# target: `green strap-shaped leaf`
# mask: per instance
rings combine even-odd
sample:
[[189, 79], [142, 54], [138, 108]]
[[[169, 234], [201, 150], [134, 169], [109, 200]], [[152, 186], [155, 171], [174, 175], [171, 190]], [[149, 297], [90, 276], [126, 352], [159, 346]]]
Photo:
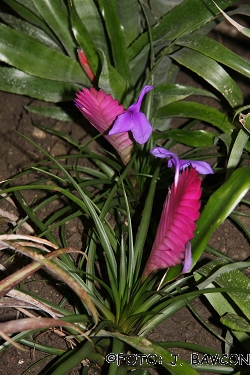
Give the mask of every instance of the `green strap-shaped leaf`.
[[109, 64], [105, 55], [103, 51], [101, 51], [102, 63], [102, 70], [100, 75], [98, 84], [101, 89], [110, 94], [121, 103], [124, 101], [124, 95], [126, 88], [126, 83], [123, 78], [117, 71], [114, 67]]
[[154, 135], [155, 140], [156, 139], [172, 139], [179, 143], [182, 143], [189, 146], [196, 147], [208, 147], [213, 145], [214, 143], [214, 139], [217, 135], [214, 133], [202, 130], [185, 130], [173, 129], [166, 131], [166, 132]]
[[221, 44], [210, 38], [205, 36], [200, 35], [197, 33], [190, 35], [186, 36], [177, 41], [177, 44], [193, 49], [215, 60], [248, 77], [250, 77], [250, 63], [243, 59], [233, 52]]
[[9, 14], [0, 12], [0, 18], [7, 24], [13, 28], [34, 38], [48, 47], [54, 49], [59, 52], [63, 53], [63, 49], [62, 46], [57, 43], [43, 30], [41, 28], [34, 25], [29, 22], [27, 22], [20, 18], [15, 17]]
[[53, 81], [33, 76], [32, 76], [14, 68], [0, 67], [0, 90], [12, 93], [29, 96], [33, 98], [55, 103], [65, 101], [69, 101], [74, 99], [75, 94], [81, 87], [80, 85], [64, 82]]
[[117, 9], [116, 0], [99, 0], [99, 3], [109, 37], [114, 61], [114, 65], [116, 69], [125, 80], [131, 85], [131, 74], [129, 66], [126, 46], [126, 42], [122, 27], [120, 20], [118, 16]]
[[178, 98], [175, 100], [180, 100], [180, 97], [188, 96], [190, 95], [194, 95], [210, 97], [216, 99], [218, 99], [214, 94], [206, 90], [190, 86], [179, 84], [160, 84], [155, 87], [154, 92], [153, 102], [154, 110], [158, 108], [162, 107], [172, 102], [171, 98]]
[[242, 129], [240, 129], [234, 141], [233, 145], [231, 145], [231, 151], [228, 159], [227, 168], [227, 173], [226, 178], [228, 178], [232, 173], [239, 163], [242, 157], [242, 154], [246, 144], [249, 138], [249, 134]]
[[176, 117], [191, 118], [200, 120], [211, 124], [215, 126], [224, 132], [231, 134], [234, 128], [232, 124], [229, 120], [227, 116], [216, 109], [199, 103], [184, 101], [179, 102], [174, 102], [170, 104], [159, 109], [157, 115], [158, 118], [167, 117]]
[[84, 52], [87, 58], [89, 64], [95, 76], [97, 74], [99, 62], [99, 56], [96, 50], [96, 46], [93, 42], [92, 38], [85, 26], [82, 22], [75, 8], [74, 4], [74, 2], [70, 8], [70, 11], [72, 28], [75, 38], [79, 46]]
[[91, 0], [74, 0], [73, 2], [77, 13], [81, 21], [84, 25], [89, 34], [93, 40], [96, 47], [104, 52], [108, 60], [110, 60], [108, 53], [108, 48], [106, 38], [106, 33], [104, 29], [102, 21], [101, 16], [96, 6], [95, 1]]
[[201, 215], [197, 222], [197, 227], [195, 232], [195, 236], [192, 241], [193, 266], [195, 265], [205, 248], [212, 234], [224, 221], [234, 209], [250, 188], [250, 167], [243, 167], [234, 171], [228, 180], [217, 190], [213, 193], [201, 214]]
[[138, 1], [139, 0], [119, 0], [121, 1], [117, 1], [117, 8], [120, 21], [122, 26], [124, 30], [124, 32], [126, 44], [128, 46], [137, 38], [142, 30], [141, 25], [141, 21], [140, 16], [141, 14], [140, 9], [140, 5]]
[[[181, 36], [194, 31], [211, 21], [219, 11], [217, 7], [214, 4], [199, 0], [190, 0], [188, 1], [184, 1], [175, 7], [169, 12], [161, 18], [161, 19], [152, 29], [152, 35], [154, 42], [163, 38], [169, 40], [173, 40]], [[143, 47], [149, 43], [149, 37], [147, 31], [133, 43], [129, 49], [129, 59], [132, 60], [140, 51]], [[223, 9], [235, 3], [235, 0], [217, 0], [217, 4]]]
[[220, 92], [225, 98], [233, 108], [237, 106], [241, 106], [243, 102], [243, 97], [241, 91], [238, 86], [233, 80], [227, 72], [215, 61], [211, 58], [206, 56], [203, 54], [196, 51], [184, 48], [170, 56], [180, 64], [195, 72]]
[[33, 4], [34, 3], [30, 0], [4, 0], [11, 8], [25, 20], [39, 27], [43, 30], [55, 40], [55, 36], [51, 30], [46, 24], [42, 18]]
[[70, 121], [74, 120], [61, 108], [57, 107], [51, 107], [31, 106], [25, 106], [25, 109], [29, 112], [41, 115], [42, 116], [51, 118], [56, 119], [60, 121]]
[[60, 81], [80, 83], [83, 85], [88, 85], [87, 79], [79, 64], [74, 60], [64, 55], [45, 46], [41, 43], [26, 34], [22, 33], [0, 23], [0, 59], [8, 64], [13, 66], [27, 73], [43, 78]]
[[221, 317], [220, 321], [230, 329], [242, 332], [250, 332], [250, 322], [243, 318], [237, 315], [232, 313], [229, 313], [222, 317]]
[[74, 38], [71, 29], [69, 18], [69, 11], [63, 0], [56, 0], [58, 1], [50, 0], [42, 0], [44, 1], [36, 0], [32, 0], [35, 6], [49, 27], [53, 30], [54, 34], [58, 37], [58, 39], [62, 44], [70, 57], [74, 58], [76, 55], [76, 46]]

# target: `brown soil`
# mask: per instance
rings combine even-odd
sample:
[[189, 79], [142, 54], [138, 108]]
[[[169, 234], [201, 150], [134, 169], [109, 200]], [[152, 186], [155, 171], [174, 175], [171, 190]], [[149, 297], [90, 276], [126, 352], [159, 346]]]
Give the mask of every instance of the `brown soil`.
[[[39, 102], [29, 98], [0, 92], [0, 117], [1, 121], [0, 130], [1, 137], [0, 158], [1, 162], [0, 181], [4, 180], [44, 157], [31, 143], [21, 137], [17, 131], [25, 135], [48, 151], [54, 156], [67, 154], [71, 151], [68, 145], [54, 136], [40, 132], [32, 125], [32, 120], [53, 128], [63, 131], [84, 142], [91, 139], [91, 129], [87, 125], [83, 127], [80, 123], [62, 122], [46, 119], [30, 114], [24, 109], [24, 105], [35, 104]], [[151, 333], [149, 337], [157, 341], [185, 341], [205, 345], [219, 352], [223, 351], [223, 343], [199, 323], [187, 307], [164, 322]], [[29, 369], [28, 374], [42, 375], [46, 366], [52, 359], [38, 350], [22, 352], [14, 348], [10, 348], [0, 354], [0, 375], [21, 375], [31, 365], [40, 359], [46, 358], [34, 367]], [[228, 220], [214, 233], [209, 244], [238, 260], [243, 260], [250, 256], [250, 246], [242, 233]], [[38, 282], [45, 277], [43, 273], [39, 273], [34, 276], [39, 281], [33, 283], [28, 286], [42, 297], [50, 297], [56, 304], [60, 299], [63, 291], [49, 283]], [[196, 299], [192, 304], [207, 323], [208, 321], [216, 332], [222, 333], [222, 328], [215, 312], [206, 303], [205, 298]], [[66, 230], [72, 246], [81, 248], [84, 227], [80, 220], [74, 220]], [[68, 344], [55, 332], [49, 331], [37, 339], [40, 341], [59, 348], [66, 348]], [[6, 321], [17, 317], [16, 309], [0, 309], [0, 321]], [[243, 91], [248, 96], [249, 81], [244, 78], [239, 83]], [[190, 360], [190, 353], [177, 349], [172, 351], [186, 360]], [[80, 374], [81, 365], [73, 371], [69, 375], [76, 375]], [[245, 49], [236, 43], [239, 53], [245, 53]], [[28, 183], [24, 176], [22, 183]], [[201, 262], [205, 262], [206, 255], [204, 255]], [[98, 369], [92, 373], [99, 374]], [[182, 82], [188, 78], [182, 77]], [[229, 41], [223, 39], [224, 43]], [[188, 79], [190, 85], [190, 76]]]

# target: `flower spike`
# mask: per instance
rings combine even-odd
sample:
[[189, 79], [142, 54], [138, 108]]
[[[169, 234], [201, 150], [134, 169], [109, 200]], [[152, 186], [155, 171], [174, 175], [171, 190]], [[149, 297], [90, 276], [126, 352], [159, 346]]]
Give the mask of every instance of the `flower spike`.
[[141, 103], [146, 93], [154, 88], [153, 86], [145, 86], [138, 97], [137, 102], [133, 104], [116, 119], [112, 128], [109, 132], [109, 135], [112, 135], [127, 131], [131, 131], [135, 140], [140, 144], [146, 143], [150, 136], [152, 132], [152, 127], [146, 117], [144, 113], [140, 112]]
[[151, 272], [177, 265], [183, 262], [183, 272], [187, 272], [190, 268], [192, 264], [191, 247], [190, 240], [194, 237], [195, 223], [199, 216], [201, 189], [201, 179], [198, 175], [198, 172], [193, 168], [186, 168], [180, 175], [177, 186], [173, 183], [168, 193], [163, 209], [154, 243], [151, 252], [143, 273], [144, 280]]
[[124, 132], [120, 134], [111, 136], [108, 135], [108, 131], [116, 118], [125, 111], [122, 105], [119, 105], [118, 101], [113, 99], [111, 95], [106, 93], [102, 90], [97, 91], [96, 89], [92, 88], [88, 89], [84, 88], [76, 94], [75, 104], [81, 112], [85, 118], [87, 118], [89, 121], [105, 138], [115, 149], [120, 156], [122, 160], [125, 165], [129, 162], [131, 156], [131, 152], [133, 147], [133, 143], [130, 137], [128, 132]]

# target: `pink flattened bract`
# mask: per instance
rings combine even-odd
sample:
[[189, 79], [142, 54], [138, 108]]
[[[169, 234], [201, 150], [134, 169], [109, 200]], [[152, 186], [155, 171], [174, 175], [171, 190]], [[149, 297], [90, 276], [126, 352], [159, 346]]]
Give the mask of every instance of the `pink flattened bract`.
[[97, 90], [93, 88], [88, 89], [84, 88], [76, 94], [75, 104], [81, 112], [85, 118], [87, 118], [91, 124], [95, 127], [116, 150], [125, 165], [129, 162], [131, 156], [131, 152], [133, 147], [133, 143], [129, 136], [129, 132], [125, 132], [115, 135], [107, 135], [110, 128], [117, 116], [124, 112], [124, 107], [118, 103], [118, 101], [112, 98], [111, 94], [107, 94], [102, 90]]
[[90, 81], [94, 83], [96, 80], [96, 78], [90, 66], [86, 55], [82, 49], [80, 48], [77, 49], [78, 57], [79, 61], [84, 71], [90, 80]]
[[[185, 273], [190, 268], [191, 246], [189, 242], [194, 236], [194, 231], [196, 227], [195, 222], [199, 216], [201, 189], [201, 180], [195, 168], [187, 168], [180, 174], [177, 186], [173, 183], [169, 191], [165, 202], [157, 232], [150, 256], [145, 267], [143, 275], [144, 280], [151, 272], [177, 265], [183, 262]], [[185, 254], [189, 256], [188, 264], [185, 264]]]

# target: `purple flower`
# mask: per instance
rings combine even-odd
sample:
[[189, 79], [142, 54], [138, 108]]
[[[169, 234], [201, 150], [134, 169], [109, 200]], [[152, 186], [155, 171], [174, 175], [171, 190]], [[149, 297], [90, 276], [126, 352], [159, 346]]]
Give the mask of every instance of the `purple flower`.
[[176, 154], [165, 149], [160, 147], [157, 147], [153, 149], [152, 148], [151, 152], [155, 157], [164, 158], [169, 158], [168, 163], [168, 168], [175, 167], [175, 185], [177, 185], [179, 177], [180, 171], [190, 166], [194, 168], [201, 174], [213, 174], [214, 172], [213, 173], [211, 166], [207, 163], [202, 161], [186, 160], [180, 160]]
[[114, 135], [123, 132], [131, 131], [134, 138], [139, 144], [143, 144], [147, 142], [152, 132], [152, 127], [146, 117], [144, 113], [140, 112], [141, 103], [146, 93], [154, 88], [153, 86], [145, 86], [141, 92], [136, 103], [132, 104], [128, 109], [118, 116], [112, 128], [109, 132], [109, 135]]

